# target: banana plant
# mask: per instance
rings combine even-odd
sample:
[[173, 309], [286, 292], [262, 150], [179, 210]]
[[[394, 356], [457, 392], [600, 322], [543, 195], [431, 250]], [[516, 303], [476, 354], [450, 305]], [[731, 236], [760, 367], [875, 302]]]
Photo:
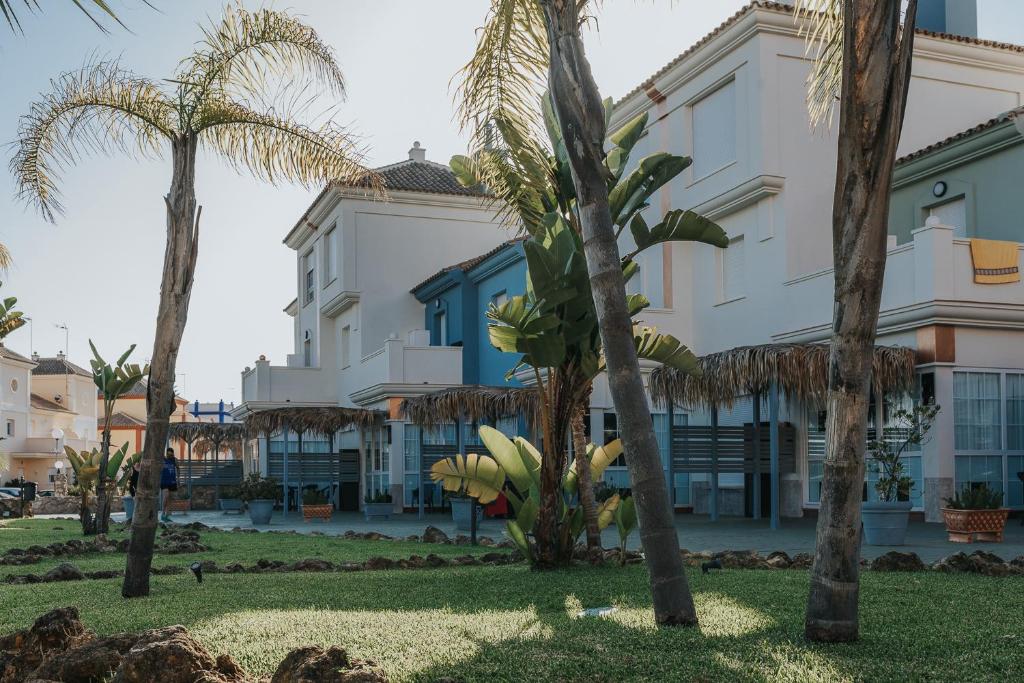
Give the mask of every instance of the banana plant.
[[[543, 567], [560, 564], [571, 557], [561, 525], [560, 477], [565, 468], [568, 427], [586, 406], [594, 378], [605, 368], [602, 343], [584, 250], [574, 186], [566, 146], [548, 97], [544, 97], [543, 118], [549, 141], [534, 140], [522, 125], [499, 119], [487, 122], [494, 142], [470, 156], [454, 156], [450, 164], [459, 182], [468, 187], [483, 186], [495, 197], [503, 216], [530, 235], [523, 246], [528, 268], [524, 294], [488, 308], [490, 344], [520, 357], [507, 374], [512, 377], [522, 370], [531, 373], [538, 393], [543, 450], [536, 543]], [[717, 224], [689, 210], [672, 209], [651, 227], [643, 216], [653, 194], [691, 165], [691, 158], [659, 152], [630, 163], [631, 156], [647, 125], [647, 113], [631, 119], [607, 139], [605, 163], [611, 213], [619, 237], [628, 229], [635, 247], [620, 259], [624, 279], [628, 281], [639, 273], [638, 253], [660, 244], [676, 241], [701, 242], [725, 249], [729, 237]], [[697, 372], [696, 356], [677, 339], [636, 321], [633, 336], [637, 355], [688, 372]], [[596, 552], [600, 542], [597, 505], [589, 485], [577, 491], [586, 523], [588, 549]], [[574, 434], [575, 463], [585, 481], [594, 481], [594, 475], [585, 471], [588, 464], [585, 440]], [[641, 313], [651, 301], [636, 293], [626, 300], [632, 317]], [[607, 99], [604, 114], [610, 118], [614, 107]]]
[[98, 514], [94, 516], [90, 506], [90, 498], [101, 499], [102, 492], [97, 490], [101, 479], [117, 480], [119, 483], [126, 480], [123, 474], [118, 478], [119, 471], [126, 458], [130, 459], [140, 457], [140, 453], [127, 457], [129, 444], [126, 442], [104, 463], [103, 453], [97, 449], [77, 451], [66, 444], [64, 450], [77, 481], [81, 493], [80, 518], [84, 535], [97, 533]]
[[[541, 503], [541, 473], [543, 457], [534, 445], [522, 437], [510, 439], [494, 428], [483, 426], [479, 430], [480, 437], [491, 455], [460, 454], [436, 462], [431, 469], [431, 479], [442, 484], [445, 490], [470, 496], [483, 505], [493, 502], [501, 493], [507, 498], [515, 516], [505, 524], [507, 533], [525, 557], [533, 563], [538, 559], [529, 537], [536, 537], [536, 526]], [[565, 471], [561, 481], [561, 493], [558, 513], [561, 542], [570, 546], [576, 542], [583, 530], [584, 523], [582, 507], [573, 507], [567, 503], [577, 492], [579, 478], [574, 465]], [[598, 477], [622, 452], [621, 441], [617, 439], [601, 447], [589, 444], [588, 457], [592, 470]], [[598, 508], [599, 529], [604, 529], [614, 521], [618, 509], [624, 504], [633, 502], [630, 497], [623, 499], [616, 493]]]
[[626, 546], [628, 538], [632, 531], [637, 527], [638, 521], [635, 502], [631, 496], [615, 509], [614, 517], [620, 540], [620, 565], [624, 565], [626, 560]]
[[94, 357], [90, 361], [94, 382], [98, 389], [103, 402], [104, 411], [100, 461], [96, 464], [101, 468], [97, 486], [98, 507], [96, 524], [98, 533], [106, 533], [109, 526], [110, 507], [106, 489], [106, 482], [116, 476], [117, 468], [113, 470], [114, 474], [107, 475], [111, 433], [110, 425], [116, 401], [130, 391], [149, 374], [149, 366], [129, 363], [128, 359], [137, 345], [133, 344], [122, 354], [113, 365], [104, 360], [90, 338], [89, 343]]
[[26, 324], [26, 320], [23, 316], [23, 312], [12, 310], [17, 303], [17, 297], [7, 297], [0, 302], [0, 340]]

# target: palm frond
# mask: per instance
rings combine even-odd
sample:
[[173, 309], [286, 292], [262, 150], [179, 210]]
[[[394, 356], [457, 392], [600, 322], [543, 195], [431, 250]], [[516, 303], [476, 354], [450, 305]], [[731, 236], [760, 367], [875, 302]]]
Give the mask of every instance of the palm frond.
[[458, 118], [461, 127], [471, 134], [470, 152], [494, 148], [500, 142], [493, 133], [492, 125], [504, 126], [501, 139], [544, 140], [540, 101], [546, 86], [549, 53], [544, 17], [540, 4], [534, 0], [491, 0], [491, 6], [479, 35], [474, 55], [455, 77], [461, 80], [457, 88]]
[[182, 63], [178, 78], [184, 88], [197, 88], [197, 101], [204, 99], [211, 90], [219, 90], [233, 97], [245, 100], [254, 95], [261, 96], [269, 78], [277, 78], [292, 85], [300, 82], [315, 83], [325, 87], [331, 93], [343, 98], [345, 94], [345, 81], [332, 48], [322, 40], [313, 28], [286, 13], [267, 9], [248, 11], [238, 4], [226, 6], [222, 21], [203, 30], [204, 36], [199, 49]]
[[[93, 5], [122, 26], [124, 25], [104, 0], [71, 0], [76, 7], [84, 14], [104, 33], [109, 32], [92, 13], [87, 4]], [[21, 26], [14, 8], [14, 0], [0, 0], [0, 14], [2, 14], [12, 30], [21, 32]], [[24, 5], [32, 12], [40, 8], [38, 0], [23, 0]]]
[[794, 11], [796, 20], [801, 23], [800, 31], [806, 39], [806, 53], [814, 57], [812, 69], [808, 77], [807, 105], [812, 125], [831, 125], [842, 82], [842, 68], [844, 45], [843, 20], [843, 0], [796, 0]]
[[0, 271], [5, 272], [13, 265], [13, 258], [9, 249], [4, 243], [0, 243]]
[[255, 176], [273, 183], [282, 180], [294, 181], [307, 186], [336, 182], [351, 185], [364, 185], [378, 193], [383, 193], [383, 183], [379, 176], [363, 164], [364, 151], [350, 133], [330, 121], [316, 129], [296, 123], [273, 112], [265, 113], [256, 112], [238, 103], [225, 100], [211, 99], [204, 102], [194, 125], [202, 140], [221, 153], [236, 170], [250, 172]]
[[20, 119], [15, 155], [9, 165], [18, 185], [18, 197], [36, 205], [46, 219], [53, 222], [55, 212], [61, 212], [58, 185], [60, 169], [73, 163], [84, 153], [121, 151], [145, 157], [159, 156], [167, 139], [174, 135], [174, 106], [156, 84], [122, 69], [116, 61], [102, 61], [85, 65], [80, 71], [66, 73], [51, 82], [51, 92], [32, 104], [29, 112]]

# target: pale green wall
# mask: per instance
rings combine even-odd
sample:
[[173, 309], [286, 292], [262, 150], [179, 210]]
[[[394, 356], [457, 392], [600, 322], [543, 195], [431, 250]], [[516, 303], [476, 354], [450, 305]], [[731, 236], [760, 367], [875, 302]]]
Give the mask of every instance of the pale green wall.
[[[966, 201], [966, 236], [1024, 242], [1024, 138], [1018, 134], [1012, 122], [1006, 121], [927, 155], [897, 166], [889, 214], [889, 234], [897, 235], [900, 245], [912, 240], [911, 231], [923, 226], [927, 207], [963, 195]], [[937, 181], [945, 181], [949, 189], [941, 199], [933, 196], [932, 189]]]

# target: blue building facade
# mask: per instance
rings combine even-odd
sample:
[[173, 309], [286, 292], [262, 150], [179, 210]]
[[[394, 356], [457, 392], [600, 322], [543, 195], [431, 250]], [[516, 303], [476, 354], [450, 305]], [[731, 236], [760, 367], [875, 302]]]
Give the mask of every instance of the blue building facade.
[[463, 350], [463, 383], [468, 385], [517, 386], [517, 380], [506, 380], [505, 376], [517, 358], [513, 355], [501, 352], [489, 343], [485, 312], [491, 303], [500, 303], [510, 298], [524, 293], [526, 277], [526, 264], [522, 239], [505, 242], [486, 254], [444, 269], [412, 290], [413, 295], [424, 305], [424, 328], [430, 331], [431, 345], [461, 346]]

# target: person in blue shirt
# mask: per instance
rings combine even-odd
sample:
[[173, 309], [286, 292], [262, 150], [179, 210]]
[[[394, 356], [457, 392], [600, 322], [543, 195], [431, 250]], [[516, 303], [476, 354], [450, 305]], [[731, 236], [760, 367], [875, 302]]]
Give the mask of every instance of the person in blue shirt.
[[165, 459], [162, 467], [160, 483], [161, 492], [163, 497], [163, 514], [160, 521], [166, 522], [170, 522], [170, 511], [171, 497], [173, 492], [177, 491], [177, 467], [173, 448], [167, 448]]

